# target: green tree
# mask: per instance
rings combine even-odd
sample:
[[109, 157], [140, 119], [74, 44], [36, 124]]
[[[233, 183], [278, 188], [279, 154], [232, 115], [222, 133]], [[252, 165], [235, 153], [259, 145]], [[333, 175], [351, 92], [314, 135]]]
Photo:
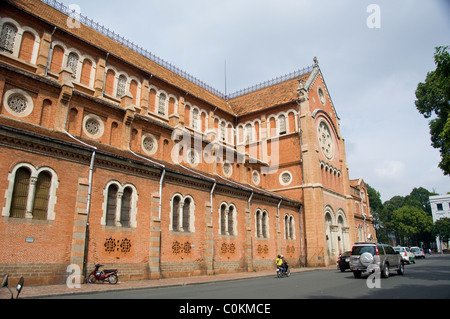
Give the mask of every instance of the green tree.
[[441, 46], [435, 48], [434, 61], [435, 59], [436, 70], [428, 73], [424, 83], [419, 83], [415, 92], [417, 100], [415, 102], [416, 107], [421, 114], [426, 118], [434, 117], [429, 122], [430, 131], [432, 146], [440, 151], [441, 159], [439, 166], [443, 171], [445, 175], [450, 175], [450, 83], [450, 59], [449, 46]]
[[392, 215], [391, 224], [392, 229], [396, 232], [398, 236], [401, 243], [406, 244], [419, 244], [419, 238], [421, 234], [426, 233], [431, 233], [433, 229], [432, 217], [426, 214], [427, 213], [418, 207], [406, 205], [399, 208], [394, 211]]
[[434, 234], [440, 236], [441, 240], [444, 242], [450, 240], [450, 218], [443, 218], [441, 219], [436, 221], [434, 225]]

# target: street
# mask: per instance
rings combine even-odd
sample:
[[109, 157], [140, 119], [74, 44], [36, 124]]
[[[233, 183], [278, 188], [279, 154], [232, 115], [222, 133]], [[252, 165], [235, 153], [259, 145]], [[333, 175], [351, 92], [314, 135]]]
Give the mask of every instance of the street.
[[54, 297], [58, 299], [68, 298], [73, 299], [181, 299], [189, 300], [210, 299], [249, 299], [253, 300], [274, 299], [372, 299], [450, 299], [450, 255], [436, 255], [428, 256], [424, 259], [417, 260], [415, 264], [405, 265], [405, 274], [401, 276], [392, 271], [389, 278], [378, 280], [379, 287], [365, 275], [360, 279], [355, 279], [351, 271], [342, 273], [338, 270], [322, 270], [294, 273], [288, 278], [277, 278], [273, 276], [223, 282], [162, 288], [154, 288], [112, 292], [102, 292], [91, 294], [82, 294]]

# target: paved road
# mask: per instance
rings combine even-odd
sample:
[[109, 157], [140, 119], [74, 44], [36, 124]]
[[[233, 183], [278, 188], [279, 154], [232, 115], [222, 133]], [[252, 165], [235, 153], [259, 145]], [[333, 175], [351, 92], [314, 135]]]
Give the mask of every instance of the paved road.
[[[389, 278], [378, 281], [369, 281], [373, 285], [379, 283], [380, 288], [368, 288], [367, 276], [360, 279], [355, 279], [350, 271], [342, 273], [337, 270], [322, 270], [294, 273], [288, 278], [266, 277], [206, 284], [190, 285], [179, 287], [155, 288], [126, 291], [106, 292], [84, 295], [80, 294], [66, 297], [71, 299], [78, 298], [93, 299], [97, 298], [108, 299], [112, 298], [123, 299], [182, 299], [186, 300], [205, 299], [317, 299], [351, 298], [366, 299], [374, 298], [393, 299], [399, 298], [404, 299], [450, 299], [450, 255], [435, 255], [416, 261], [416, 264], [406, 265], [404, 277], [393, 272]], [[59, 300], [65, 296], [57, 296]]]

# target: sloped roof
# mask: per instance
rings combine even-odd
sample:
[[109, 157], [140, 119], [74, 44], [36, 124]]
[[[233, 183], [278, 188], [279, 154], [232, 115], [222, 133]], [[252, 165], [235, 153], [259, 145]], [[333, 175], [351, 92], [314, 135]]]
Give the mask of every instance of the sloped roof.
[[130, 63], [143, 70], [213, 105], [227, 112], [234, 113], [226, 101], [201, 87], [162, 66], [129, 48], [117, 42], [103, 34], [81, 23], [79, 28], [69, 28], [67, 24], [67, 15], [38, 0], [8, 0], [15, 6], [55, 26], [59, 29], [77, 37], [86, 42]]
[[[239, 96], [229, 101], [230, 106], [237, 116], [252, 112], [254, 112], [273, 106], [284, 104], [298, 99], [298, 94], [297, 89], [299, 85], [299, 78], [296, 77], [274, 85], [262, 88], [260, 90], [254, 91], [244, 95]], [[301, 75], [303, 83], [309, 77], [310, 73]]]
[[[226, 112], [237, 116], [293, 101], [298, 98], [297, 91], [299, 76], [280, 81], [272, 85], [261, 85], [261, 88], [245, 94], [234, 94], [235, 97], [228, 100], [210, 92], [203, 87], [207, 86], [204, 82], [202, 87], [189, 80], [190, 76], [182, 76], [155, 62], [143, 55], [125, 45], [123, 45], [106, 35], [82, 23], [76, 28], [70, 28], [67, 24], [67, 20], [68, 16], [61, 11], [39, 0], [8, 0], [8, 2], [21, 9], [41, 19], [63, 31], [75, 36], [82, 40], [147, 72], [194, 96], [203, 100]], [[311, 74], [312, 68], [306, 68], [300, 75], [304, 84]], [[55, 2], [56, 8], [59, 3]], [[92, 23], [94, 21], [87, 19]]]

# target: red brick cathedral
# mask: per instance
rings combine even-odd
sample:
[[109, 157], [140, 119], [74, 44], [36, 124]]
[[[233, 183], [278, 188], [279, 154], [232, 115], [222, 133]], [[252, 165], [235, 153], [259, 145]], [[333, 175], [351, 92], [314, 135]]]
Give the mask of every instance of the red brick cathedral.
[[0, 181], [0, 273], [9, 273], [11, 277], [25, 276], [29, 284], [64, 283], [74, 267], [82, 274], [97, 262], [119, 269], [122, 280], [132, 280], [231, 272], [244, 272], [272, 268], [277, 254], [284, 254], [293, 267], [333, 265], [339, 253], [350, 249], [355, 241], [376, 240], [366, 187], [362, 179], [349, 180], [344, 141], [340, 132], [339, 119], [316, 58], [312, 66], [227, 96], [84, 16], [72, 16], [71, 10], [54, 0], [9, 0], [0, 3]]

